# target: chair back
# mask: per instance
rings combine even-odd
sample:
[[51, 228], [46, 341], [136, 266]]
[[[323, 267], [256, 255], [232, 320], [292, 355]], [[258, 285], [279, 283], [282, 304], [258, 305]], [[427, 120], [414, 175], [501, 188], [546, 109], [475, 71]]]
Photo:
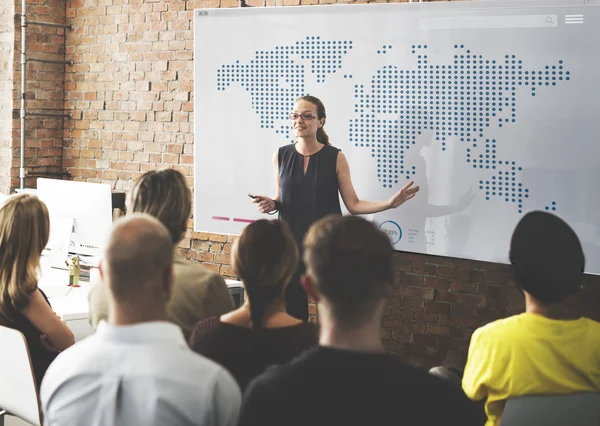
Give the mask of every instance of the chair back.
[[526, 396], [510, 399], [506, 401], [501, 420], [501, 426], [600, 426], [600, 393], [578, 393], [567, 395], [544, 395]]
[[37, 387], [26, 340], [21, 332], [4, 326], [0, 326], [0, 407], [10, 415], [17, 417], [35, 426], [42, 426]]

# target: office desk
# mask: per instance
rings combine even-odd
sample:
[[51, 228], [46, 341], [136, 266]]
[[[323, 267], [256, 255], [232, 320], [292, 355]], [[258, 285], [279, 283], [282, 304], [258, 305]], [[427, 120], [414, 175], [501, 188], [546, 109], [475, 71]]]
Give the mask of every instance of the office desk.
[[[55, 313], [62, 319], [75, 335], [75, 340], [78, 341], [93, 333], [93, 330], [89, 322], [89, 310], [88, 295], [91, 285], [89, 281], [79, 280], [80, 287], [76, 288], [67, 287], [68, 279], [68, 271], [59, 269], [51, 268], [49, 264], [42, 262], [42, 269], [39, 284], [39, 288], [45, 292]], [[227, 285], [236, 301], [236, 305], [243, 303], [244, 291], [241, 282], [233, 280], [225, 280]], [[99, 273], [97, 269], [92, 269], [91, 281], [95, 282], [94, 276]]]
[[75, 340], [78, 341], [86, 337], [93, 332], [88, 317], [89, 310], [88, 295], [91, 284], [87, 281], [80, 279], [79, 283], [80, 287], [73, 288], [67, 286], [69, 277], [67, 270], [51, 268], [49, 264], [42, 263], [40, 278], [38, 285], [41, 290], [45, 292], [55, 313], [65, 322], [75, 335]]

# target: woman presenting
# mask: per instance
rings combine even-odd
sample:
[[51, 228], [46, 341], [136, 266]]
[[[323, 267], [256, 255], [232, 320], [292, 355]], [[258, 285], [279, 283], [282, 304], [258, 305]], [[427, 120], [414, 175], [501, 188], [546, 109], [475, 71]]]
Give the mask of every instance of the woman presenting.
[[[341, 214], [338, 191], [348, 211], [352, 214], [370, 214], [396, 208], [416, 195], [419, 190], [418, 186], [413, 186], [414, 182], [410, 182], [387, 201], [373, 202], [359, 199], [352, 184], [348, 162], [344, 154], [338, 149], [331, 146], [324, 128], [326, 117], [325, 107], [319, 99], [311, 96], [305, 96], [297, 99], [290, 117], [297, 142], [280, 147], [273, 157], [273, 164], [276, 177], [276, 195], [272, 198], [258, 195], [253, 197], [261, 213], [271, 213], [279, 211], [279, 218], [289, 224], [301, 254], [304, 235], [312, 224], [319, 219], [332, 213]], [[300, 260], [300, 264], [286, 289], [286, 306], [289, 314], [302, 320], [308, 320], [308, 302], [307, 297], [300, 283], [300, 278], [304, 271], [304, 264]]]

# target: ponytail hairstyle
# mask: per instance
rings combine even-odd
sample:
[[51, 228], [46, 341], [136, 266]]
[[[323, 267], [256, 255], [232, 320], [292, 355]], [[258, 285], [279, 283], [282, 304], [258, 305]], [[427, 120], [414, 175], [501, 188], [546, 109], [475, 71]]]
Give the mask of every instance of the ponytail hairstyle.
[[232, 266], [235, 273], [243, 281], [249, 301], [252, 329], [256, 330], [262, 328], [265, 315], [273, 304], [283, 298], [284, 289], [291, 278], [297, 267], [299, 256], [295, 240], [287, 224], [279, 220], [267, 220], [263, 219], [252, 223], [244, 229], [234, 245], [232, 256]]
[[[296, 102], [301, 101], [305, 101], [310, 103], [316, 106], [317, 110], [317, 119], [326, 119], [326, 111], [323, 102], [319, 99], [313, 96], [302, 96], [297, 99]], [[316, 136], [317, 140], [322, 144], [327, 146], [331, 146], [328, 135], [324, 129], [324, 125], [318, 128]]]

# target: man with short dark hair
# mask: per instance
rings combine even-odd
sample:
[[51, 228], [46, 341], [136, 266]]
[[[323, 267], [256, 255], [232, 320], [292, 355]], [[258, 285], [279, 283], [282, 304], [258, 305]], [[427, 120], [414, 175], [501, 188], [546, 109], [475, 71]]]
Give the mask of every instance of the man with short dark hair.
[[224, 368], [190, 350], [179, 327], [167, 321], [166, 307], [172, 291], [173, 247], [168, 231], [158, 220], [146, 214], [135, 214], [116, 223], [110, 237], [100, 271], [109, 293], [108, 323], [102, 321], [95, 334], [61, 353], [49, 368], [42, 383], [40, 395], [45, 425], [146, 426], [235, 426], [241, 400], [240, 390], [233, 378]]
[[438, 426], [448, 424], [465, 426], [477, 424], [474, 406], [459, 389], [416, 368], [405, 365], [384, 351], [380, 338], [380, 318], [384, 308], [386, 296], [391, 293], [394, 281], [393, 264], [393, 249], [387, 236], [372, 223], [355, 216], [329, 216], [312, 225], [306, 236], [304, 253], [307, 270], [302, 283], [309, 296], [318, 302], [320, 326], [320, 346], [308, 351], [287, 365], [275, 368], [258, 377], [248, 388], [240, 416], [240, 426], [278, 426], [383, 425]]
[[514, 230], [510, 247], [510, 260], [513, 266], [517, 286], [522, 289], [525, 297], [526, 313], [493, 322], [476, 330], [472, 337], [462, 383], [465, 392], [472, 400], [484, 400], [487, 417], [487, 426], [499, 426], [506, 399], [529, 395], [552, 394], [556, 395], [584, 392], [600, 392], [600, 323], [582, 317], [572, 312], [568, 305], [569, 299], [577, 293], [583, 276], [585, 263], [582, 247], [576, 234], [563, 220], [549, 213], [539, 211], [526, 214]]

